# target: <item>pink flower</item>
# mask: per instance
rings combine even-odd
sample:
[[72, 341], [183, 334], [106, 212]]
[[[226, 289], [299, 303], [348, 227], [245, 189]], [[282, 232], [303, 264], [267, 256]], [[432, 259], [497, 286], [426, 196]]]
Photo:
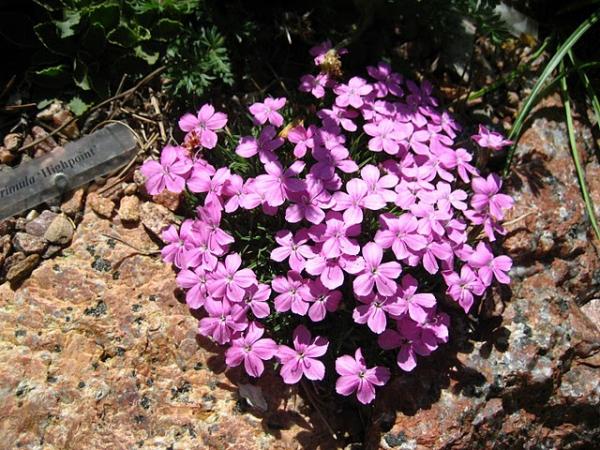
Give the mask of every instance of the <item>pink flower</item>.
[[304, 182], [296, 177], [304, 169], [304, 163], [300, 161], [295, 161], [289, 168], [284, 170], [282, 166], [279, 162], [268, 162], [265, 166], [265, 170], [268, 174], [259, 175], [256, 179], [256, 188], [264, 194], [267, 203], [271, 206], [280, 206], [288, 198], [289, 192], [298, 192], [304, 190], [305, 186]]
[[266, 126], [261, 132], [258, 139], [251, 136], [242, 137], [236, 149], [237, 154], [245, 158], [250, 158], [258, 153], [261, 163], [265, 164], [272, 161], [276, 161], [277, 157], [273, 151], [285, 144], [283, 138], [276, 137], [277, 132], [275, 128], [271, 126]]
[[381, 152], [382, 150], [391, 155], [396, 155], [400, 149], [400, 142], [404, 141], [410, 137], [413, 131], [412, 124], [396, 123], [388, 119], [384, 119], [377, 123], [368, 123], [364, 125], [364, 131], [373, 138], [369, 140], [368, 147], [369, 149], [376, 152]]
[[366, 208], [372, 210], [378, 210], [385, 207], [386, 202], [382, 197], [377, 194], [369, 194], [367, 184], [364, 180], [355, 178], [350, 180], [346, 183], [346, 187], [347, 193], [339, 191], [334, 194], [335, 203], [333, 207], [334, 211], [344, 211], [343, 214], [344, 221], [349, 224], [354, 224], [361, 223], [363, 219], [363, 213], [362, 208]]
[[313, 137], [314, 131], [314, 126], [310, 126], [307, 130], [301, 125], [299, 125], [289, 130], [287, 137], [290, 142], [296, 144], [294, 150], [294, 156], [297, 158], [303, 158], [306, 154], [308, 149], [314, 148], [314, 141]]
[[397, 357], [397, 364], [403, 370], [408, 372], [413, 370], [417, 364], [416, 354], [424, 356], [430, 355], [431, 351], [423, 341], [421, 328], [416, 323], [409, 319], [397, 320], [397, 331], [389, 329], [383, 332], [379, 337], [378, 342], [381, 348], [385, 350], [390, 350], [396, 348], [400, 348]]
[[381, 176], [379, 169], [375, 165], [368, 164], [361, 169], [361, 178], [367, 183], [368, 193], [372, 195], [378, 195], [386, 202], [394, 202], [397, 194], [390, 189], [394, 188], [398, 183], [398, 177], [393, 174], [388, 174]]
[[362, 252], [365, 263], [365, 269], [353, 282], [354, 291], [357, 295], [366, 296], [372, 292], [374, 286], [376, 286], [379, 293], [384, 296], [388, 296], [393, 295], [398, 285], [392, 280], [397, 279], [401, 272], [401, 267], [399, 263], [393, 262], [381, 263], [383, 256], [383, 251], [375, 242], [369, 242], [363, 247]]
[[295, 384], [301, 379], [303, 375], [310, 380], [314, 381], [323, 379], [325, 374], [325, 367], [322, 362], [315, 358], [323, 356], [326, 352], [328, 347], [328, 340], [322, 337], [317, 336], [314, 340], [311, 340], [311, 334], [305, 326], [299, 325], [295, 330], [293, 336], [293, 349], [284, 345], [280, 345], [276, 355], [282, 364], [280, 373], [283, 379], [286, 384]]
[[232, 340], [231, 346], [226, 353], [226, 364], [230, 367], [234, 367], [238, 366], [243, 362], [246, 373], [253, 377], [260, 377], [264, 370], [264, 365], [263, 360], [270, 360], [277, 353], [278, 345], [271, 339], [265, 338], [261, 339], [264, 333], [264, 327], [256, 322], [251, 322], [244, 335]]
[[192, 222], [190, 219], [183, 222], [178, 234], [176, 227], [171, 225], [162, 232], [162, 239], [167, 244], [161, 251], [162, 258], [165, 262], [172, 263], [179, 269], [183, 269], [189, 267], [190, 263], [190, 254], [194, 247], [193, 237]]
[[304, 219], [314, 224], [319, 224], [324, 220], [325, 216], [323, 209], [330, 208], [333, 204], [333, 200], [331, 196], [325, 188], [322, 181], [311, 174], [308, 174], [305, 179], [306, 185], [306, 189], [299, 192], [290, 192], [289, 197], [290, 205], [286, 208], [285, 220], [291, 223], [297, 223]]
[[314, 322], [322, 321], [325, 317], [327, 312], [335, 312], [337, 309], [342, 297], [341, 291], [331, 290], [323, 285], [320, 280], [315, 280], [308, 283], [312, 299], [312, 303], [308, 311], [309, 318]]
[[247, 328], [248, 324], [244, 308], [238, 304], [231, 305], [226, 299], [222, 301], [210, 301], [205, 303], [205, 308], [209, 316], [201, 319], [199, 323], [199, 333], [204, 336], [211, 337], [213, 340], [222, 345], [230, 341], [232, 334], [242, 331]]
[[489, 245], [480, 241], [475, 250], [469, 259], [468, 263], [472, 267], [478, 269], [478, 275], [485, 286], [490, 286], [494, 276], [499, 283], [510, 284], [510, 278], [507, 273], [512, 268], [512, 259], [505, 255], [494, 257]]
[[256, 318], [266, 318], [270, 313], [270, 308], [268, 302], [271, 293], [271, 289], [269, 285], [259, 283], [252, 285], [246, 289], [243, 301], [247, 307], [249, 307]]
[[187, 182], [188, 188], [191, 192], [198, 193], [206, 193], [205, 203], [214, 202], [221, 202], [221, 197], [224, 185], [229, 181], [232, 175], [228, 168], [220, 168], [211, 176], [207, 171], [194, 171]]
[[480, 296], [484, 293], [486, 288], [485, 286], [468, 265], [463, 265], [459, 274], [455, 272], [444, 273], [444, 277], [447, 285], [448, 285], [447, 293], [453, 300], [458, 302], [460, 306], [464, 309], [465, 313], [468, 313], [474, 302], [474, 295]]
[[372, 91], [373, 87], [366, 82], [363, 78], [358, 77], [354, 77], [349, 80], [348, 84], [340, 84], [335, 87], [334, 91], [337, 96], [335, 102], [337, 106], [342, 107], [351, 106], [358, 109], [363, 105], [363, 97], [367, 95]]
[[197, 212], [200, 219], [205, 225], [208, 231], [208, 238], [209, 250], [214, 254], [223, 254], [227, 245], [233, 243], [234, 239], [231, 235], [220, 228], [222, 213], [219, 203], [211, 202], [212, 203], [205, 204], [204, 207], [198, 207]]
[[345, 131], [353, 132], [357, 130], [357, 125], [351, 120], [358, 117], [358, 112], [354, 110], [343, 108], [333, 105], [331, 109], [322, 109], [317, 112], [317, 116], [325, 122], [326, 120], [333, 121], [334, 125], [341, 126]]
[[311, 275], [318, 276], [323, 285], [329, 289], [335, 289], [339, 287], [343, 284], [344, 278], [343, 271], [352, 274], [356, 274], [360, 272], [364, 269], [364, 260], [359, 257], [348, 255], [341, 255], [335, 258], [328, 258], [322, 254], [319, 254], [314, 257], [307, 260], [305, 269]]
[[272, 282], [272, 287], [274, 291], [280, 294], [274, 300], [274, 305], [277, 312], [285, 312], [290, 310], [294, 313], [300, 315], [306, 315], [309, 308], [309, 302], [313, 299], [306, 281], [302, 278], [298, 272], [292, 271], [288, 271], [287, 277], [279, 276], [274, 278]]
[[146, 189], [150, 195], [159, 195], [165, 188], [171, 192], [176, 193], [182, 192], [185, 188], [185, 183], [187, 176], [191, 170], [191, 161], [183, 157], [181, 148], [169, 146], [164, 147], [161, 153], [160, 162], [153, 160], [146, 160], [139, 170], [146, 179]]
[[421, 323], [425, 321], [429, 312], [436, 304], [436, 299], [433, 294], [427, 293], [417, 293], [418, 284], [415, 278], [410, 275], [404, 275], [401, 281], [401, 285], [398, 292], [398, 301], [404, 311], [408, 312], [409, 317], [417, 323]]
[[330, 212], [327, 217], [325, 224], [311, 229], [311, 234], [322, 243], [322, 253], [327, 258], [334, 258], [343, 254], [348, 255], [357, 255], [360, 251], [360, 247], [355, 240], [348, 238], [360, 235], [360, 224], [350, 224], [342, 219], [339, 214]]
[[233, 302], [240, 302], [244, 299], [245, 289], [257, 283], [256, 277], [254, 273], [251, 269], [244, 269], [238, 270], [241, 265], [241, 257], [236, 253], [231, 253], [225, 259], [225, 263], [219, 263], [207, 283], [208, 290], [211, 295], [216, 298], [224, 297]]
[[501, 150], [503, 147], [514, 144], [513, 142], [504, 138], [499, 132], [491, 131], [486, 127], [482, 125], [479, 125], [479, 132], [471, 137], [480, 147], [487, 148], [497, 151]]
[[376, 67], [371, 66], [367, 67], [367, 71], [371, 77], [377, 80], [373, 85], [375, 93], [377, 97], [386, 97], [388, 93], [398, 97], [402, 97], [403, 92], [400, 86], [402, 79], [401, 75], [392, 72], [391, 66], [384, 62], [379, 62], [378, 66]]
[[363, 304], [358, 306], [354, 309], [352, 317], [355, 322], [359, 324], [367, 324], [371, 331], [377, 334], [381, 334], [385, 329], [387, 325], [386, 313], [395, 316], [401, 315], [403, 310], [396, 296], [386, 297], [372, 293], [367, 296], [357, 296], [357, 299]]
[[290, 230], [281, 230], [276, 234], [275, 239], [280, 246], [271, 251], [271, 257], [274, 261], [281, 262], [289, 258], [289, 263], [290, 267], [293, 271], [300, 272], [304, 269], [306, 258], [310, 258], [314, 255], [309, 245], [305, 244], [308, 242], [308, 233], [304, 230], [299, 230], [294, 236]]
[[312, 166], [310, 172], [315, 174], [315, 176], [323, 180], [329, 180], [334, 176], [336, 168], [345, 173], [352, 173], [358, 171], [358, 166], [353, 160], [349, 158], [349, 153], [347, 149], [341, 146], [338, 146], [331, 149], [328, 149], [324, 147], [316, 147], [313, 151], [313, 156], [318, 162]]
[[302, 76], [300, 80], [299, 91], [304, 92], [309, 92], [316, 98], [323, 98], [325, 95], [325, 89], [330, 82], [329, 76], [324, 73], [319, 73], [316, 77], [309, 74]]
[[276, 127], [282, 126], [284, 120], [281, 114], [276, 111], [280, 110], [286, 104], [286, 98], [283, 97], [279, 98], [275, 98], [267, 97], [263, 103], [257, 102], [250, 106], [249, 109], [258, 124], [265, 124], [267, 121]]
[[187, 289], [186, 296], [186, 304], [192, 309], [198, 309], [204, 305], [207, 293], [206, 285], [207, 279], [206, 272], [200, 267], [198, 267], [193, 270], [185, 269], [180, 271], [177, 276], [177, 282], [178, 286], [184, 289]]
[[493, 218], [497, 220], [503, 220], [504, 216], [504, 211], [513, 207], [513, 199], [507, 195], [499, 193], [502, 186], [502, 181], [498, 175], [494, 174], [490, 174], [486, 179], [482, 178], [475, 178], [471, 181], [474, 194], [471, 200], [471, 204], [476, 211], [488, 211]]
[[387, 214], [382, 214], [379, 219], [384, 223], [385, 229], [378, 230], [375, 236], [375, 242], [383, 249], [391, 248], [398, 260], [406, 259], [410, 254], [423, 249], [427, 244], [427, 239], [423, 236], [417, 233], [418, 221], [416, 217], [409, 213], [405, 213], [398, 217]]
[[336, 382], [336, 392], [347, 397], [356, 391], [358, 400], [363, 404], [369, 404], [375, 399], [375, 386], [382, 386], [386, 384], [390, 377], [390, 371], [386, 367], [378, 366], [368, 369], [360, 348], [357, 348], [354, 357], [346, 355], [337, 358], [335, 363], [336, 371], [340, 376]]
[[182, 131], [189, 133], [194, 132], [201, 146], [208, 149], [215, 148], [217, 141], [217, 135], [215, 131], [224, 128], [227, 122], [227, 115], [221, 112], [216, 112], [213, 106], [209, 104], [205, 104], [200, 109], [196, 117], [189, 113], [184, 115], [179, 121], [179, 126]]

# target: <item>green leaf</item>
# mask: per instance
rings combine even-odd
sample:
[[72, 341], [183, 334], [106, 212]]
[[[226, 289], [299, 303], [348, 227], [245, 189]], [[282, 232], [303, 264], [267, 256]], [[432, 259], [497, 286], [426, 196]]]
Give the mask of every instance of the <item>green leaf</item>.
[[45, 99], [38, 102], [36, 106], [38, 110], [42, 110], [51, 105], [55, 100], [56, 99]]
[[135, 47], [134, 52], [136, 56], [142, 59], [148, 63], [148, 65], [154, 65], [157, 61], [159, 57], [159, 52], [154, 52], [150, 54], [145, 52], [141, 45], [139, 45]]
[[99, 55], [104, 51], [106, 44], [106, 36], [104, 27], [100, 23], [96, 23], [90, 25], [83, 36], [81, 40], [81, 46], [83, 50], [91, 54], [94, 58], [98, 58]]
[[33, 71], [33, 81], [41, 85], [53, 88], [59, 88], [65, 85], [69, 79], [69, 72], [68, 68], [64, 63], [59, 65], [51, 66], [39, 70]]
[[78, 97], [75, 97], [71, 99], [71, 100], [68, 104], [69, 109], [77, 116], [81, 116], [83, 114], [89, 109], [90, 105], [86, 103]]
[[118, 4], [106, 2], [90, 7], [87, 13], [91, 25], [100, 25], [107, 30], [111, 30], [119, 25], [121, 14], [121, 10]]
[[74, 74], [73, 78], [76, 85], [81, 89], [86, 91], [91, 90], [91, 83], [88, 74], [88, 69], [86, 65], [80, 59], [74, 59]]
[[73, 43], [69, 40], [61, 39], [58, 34], [58, 30], [54, 23], [50, 22], [44, 22], [34, 26], [34, 31], [39, 40], [46, 49], [55, 54], [65, 56], [72, 55], [75, 50]]
[[[576, 170], [577, 177], [587, 213], [596, 236], [600, 241], [600, 228], [596, 220], [594, 205], [587, 188], [585, 177], [585, 173], [580, 160], [576, 144], [575, 130], [571, 110], [571, 106], [566, 77], [562, 77], [560, 85], [563, 99], [565, 115], [566, 120], [570, 146], [571, 151]], [[564, 72], [564, 61], [561, 61], [561, 72]]]
[[139, 40], [139, 37], [134, 30], [124, 23], [120, 23], [119, 26], [112, 30], [107, 34], [107, 41], [115, 45], [127, 48], [131, 48], [135, 46]]
[[46, 77], [51, 78], [58, 77], [64, 75], [68, 73], [67, 67], [64, 63], [59, 65], [53, 66], [38, 70], [33, 73], [38, 76]]
[[158, 21], [154, 30], [154, 35], [156, 40], [162, 41], [166, 41], [174, 36], [178, 33], [183, 29], [183, 24], [179, 21], [168, 18], [163, 18]]
[[561, 62], [567, 53], [578, 41], [600, 18], [600, 10], [597, 10], [576, 29], [560, 46], [552, 58], [545, 67], [520, 111], [508, 137], [515, 142], [508, 152], [507, 159], [503, 172], [504, 177], [507, 175], [515, 153], [518, 139], [525, 121], [532, 109], [539, 99], [538, 95], [542, 90], [544, 83], [548, 80], [552, 73]]
[[75, 27], [79, 24], [81, 20], [81, 16], [80, 12], [71, 10], [65, 10], [64, 13], [65, 20], [61, 21], [54, 21], [55, 26], [60, 30], [60, 37], [63, 39], [75, 35]]

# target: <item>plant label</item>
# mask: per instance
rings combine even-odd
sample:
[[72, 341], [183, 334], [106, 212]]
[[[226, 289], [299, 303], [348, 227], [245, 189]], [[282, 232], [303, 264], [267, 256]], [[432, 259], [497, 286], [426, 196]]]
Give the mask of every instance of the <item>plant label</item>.
[[123, 124], [114, 123], [67, 145], [63, 148], [58, 148], [43, 156], [0, 173], [0, 220], [29, 209], [112, 172], [130, 162], [137, 152], [136, 142], [133, 133]]

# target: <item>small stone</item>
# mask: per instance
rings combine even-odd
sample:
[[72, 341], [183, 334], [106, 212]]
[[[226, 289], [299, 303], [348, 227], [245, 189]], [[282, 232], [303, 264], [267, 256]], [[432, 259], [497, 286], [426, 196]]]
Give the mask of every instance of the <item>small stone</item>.
[[19, 149], [20, 146], [22, 141], [22, 135], [18, 133], [8, 133], [4, 138], [4, 147], [8, 150], [12, 152], [14, 152]]
[[43, 238], [36, 236], [23, 232], [17, 232], [13, 239], [13, 243], [16, 250], [23, 252], [26, 254], [38, 254], [43, 253], [47, 246], [47, 242]]
[[89, 193], [87, 200], [92, 210], [99, 215], [106, 218], [110, 218], [111, 217], [115, 207], [115, 205], [113, 201], [100, 195], [96, 193]]
[[160, 238], [161, 232], [171, 224], [179, 222], [173, 212], [161, 205], [150, 202], [144, 202], [140, 209], [140, 215], [142, 223], [145, 227], [145, 228], [156, 236]]
[[6, 277], [8, 281], [12, 282], [21, 280], [28, 275], [36, 268], [39, 263], [41, 259], [40, 255], [36, 254], [32, 254], [21, 260], [11, 265], [10, 269], [7, 272]]
[[59, 245], [49, 245], [45, 252], [41, 255], [43, 259], [48, 259], [53, 257], [59, 253], [62, 249], [63, 247]]
[[0, 163], [4, 164], [8, 164], [12, 163], [15, 159], [15, 157], [14, 153], [13, 153], [7, 149], [6, 148], [0, 147]]
[[585, 316], [587, 316], [590, 321], [600, 330], [600, 299], [593, 299], [587, 303], [580, 307]]
[[62, 212], [72, 217], [76, 216], [78, 213], [83, 211], [85, 190], [82, 188], [80, 188], [71, 193], [67, 199], [61, 204], [60, 209]]
[[15, 220], [11, 218], [8, 219], [0, 220], [0, 236], [10, 233], [14, 229], [15, 225]]
[[52, 222], [58, 215], [48, 210], [44, 210], [39, 216], [25, 225], [25, 231], [30, 234], [39, 237], [43, 237], [46, 231]]
[[123, 183], [122, 189], [123, 187], [123, 193], [126, 195], [134, 195], [137, 191], [137, 185], [134, 183]]
[[134, 196], [126, 196], [121, 199], [119, 210], [118, 213], [122, 221], [129, 222], [135, 222], [139, 220], [140, 216], [140, 202], [138, 198]]
[[33, 220], [39, 216], [39, 213], [35, 210], [31, 210], [26, 216], [25, 218], [28, 222], [29, 221]]
[[56, 217], [50, 225], [43, 237], [49, 242], [55, 244], [59, 244], [64, 245], [70, 242], [72, 238], [74, 230], [72, 222], [68, 219], [66, 215], [62, 214]]
[[172, 211], [176, 211], [179, 207], [182, 196], [182, 194], [177, 194], [165, 189], [159, 194], [152, 197], [154, 202], [163, 206], [167, 208]]
[[[37, 116], [38, 119], [50, 122], [56, 127], [60, 127], [66, 122], [73, 118], [71, 111], [65, 107], [65, 106], [62, 102], [54, 101], [51, 105], [40, 112]], [[64, 134], [71, 139], [76, 139], [79, 135], [79, 130], [75, 122], [73, 121], [62, 130]]]
[[25, 217], [18, 217], [15, 223], [15, 227], [17, 230], [24, 231], [26, 228], [28, 221]]
[[53, 137], [48, 137], [48, 133], [41, 127], [36, 125], [32, 127], [30, 136], [27, 137], [24, 143], [27, 144], [30, 142], [37, 141], [43, 138], [47, 138], [35, 145], [34, 148], [34, 152], [48, 153], [58, 146], [57, 142], [55, 141]]

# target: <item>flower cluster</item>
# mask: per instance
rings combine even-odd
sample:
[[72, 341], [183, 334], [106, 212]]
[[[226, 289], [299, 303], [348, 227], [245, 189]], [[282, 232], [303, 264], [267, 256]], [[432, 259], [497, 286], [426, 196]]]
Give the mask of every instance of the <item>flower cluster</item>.
[[[356, 393], [359, 402], [368, 403], [375, 398], [375, 387], [387, 383], [391, 371], [383, 366], [368, 367], [361, 348], [353, 348], [354, 356], [333, 354], [327, 336], [311, 335], [311, 326], [346, 312], [357, 327], [367, 327], [378, 347], [395, 352], [398, 367], [405, 372], [415, 369], [419, 356], [427, 356], [448, 340], [449, 316], [437, 308], [442, 297], [450, 298], [468, 312], [494, 281], [508, 284], [511, 259], [493, 254], [492, 242], [505, 232], [501, 223], [513, 200], [500, 192], [502, 180], [493, 173], [484, 177], [474, 165], [471, 152], [454, 144], [460, 128], [448, 113], [440, 112], [430, 84], [405, 80], [385, 62], [366, 69], [370, 78], [352, 77], [344, 83], [323, 65], [336, 55], [328, 42], [312, 50], [316, 65], [324, 70], [301, 78], [299, 90], [313, 96], [318, 105], [316, 115], [284, 127], [287, 119], [295, 119], [286, 98], [267, 98], [250, 106], [255, 133], [241, 137], [233, 149], [239, 160], [247, 163], [253, 176], [235, 172], [228, 165], [214, 166], [210, 161], [218, 148], [218, 132], [226, 126], [228, 116], [205, 104], [196, 115], [186, 114], [178, 123], [186, 135], [182, 147], [165, 146], [159, 161], [146, 161], [142, 168], [149, 194], [187, 191], [200, 201], [194, 217], [164, 231], [163, 259], [179, 269], [177, 280], [191, 309], [204, 309], [198, 332], [227, 347], [225, 360], [231, 368], [242, 364], [249, 376], [260, 377], [267, 361], [277, 358], [284, 383], [293, 384], [302, 379], [323, 380], [325, 373], [324, 355], [335, 358], [336, 390], [341, 396]], [[272, 270], [261, 270], [254, 260], [242, 260], [250, 244], [235, 239], [235, 227], [251, 216], [261, 218], [274, 240], [269, 257]], [[268, 338], [270, 318], [286, 315], [297, 319], [290, 345]], [[508, 142], [481, 128], [478, 144], [495, 148]], [[485, 231], [482, 239], [472, 237], [480, 226]], [[273, 228], [273, 223], [286, 224], [280, 228]], [[240, 219], [226, 221], [229, 214]], [[443, 283], [444, 289], [431, 287]]]

